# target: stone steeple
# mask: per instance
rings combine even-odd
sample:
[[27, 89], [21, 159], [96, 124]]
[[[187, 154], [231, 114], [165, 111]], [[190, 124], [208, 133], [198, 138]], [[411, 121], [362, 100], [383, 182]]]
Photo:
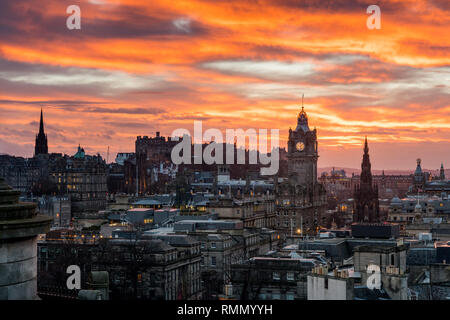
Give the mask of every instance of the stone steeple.
[[35, 156], [39, 155], [40, 154], [48, 154], [48, 149], [47, 136], [45, 133], [44, 129], [43, 112], [41, 107], [40, 122], [39, 132], [36, 136], [35, 147]]
[[444, 168], [443, 163], [441, 163], [440, 174], [440, 180], [445, 180], [445, 172]]
[[363, 159], [361, 165], [361, 177], [360, 181], [361, 185], [365, 185], [371, 188], [372, 184], [371, 164], [370, 162], [369, 151], [367, 139], [366, 135], [365, 140], [364, 150]]
[[378, 189], [377, 185], [372, 185], [372, 180], [371, 167], [367, 137], [365, 137], [363, 160], [362, 159], [361, 168], [360, 185], [355, 186], [354, 195], [354, 212], [355, 214], [354, 221], [359, 222], [379, 222], [379, 210]]

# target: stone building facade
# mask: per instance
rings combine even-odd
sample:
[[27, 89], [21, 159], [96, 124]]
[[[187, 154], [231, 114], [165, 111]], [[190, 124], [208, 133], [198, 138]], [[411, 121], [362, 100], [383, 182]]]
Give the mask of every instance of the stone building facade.
[[171, 152], [173, 148], [178, 142], [169, 137], [167, 138], [160, 135], [160, 132], [157, 132], [155, 137], [143, 136], [145, 137], [138, 136], [135, 143], [135, 151], [137, 168], [135, 169], [137, 173], [137, 183], [138, 187], [137, 192], [140, 194], [145, 194], [156, 190], [152, 189], [152, 188], [156, 183], [159, 178], [154, 172], [160, 168], [161, 164], [171, 165]]
[[308, 273], [316, 266], [316, 263], [310, 259], [270, 257], [256, 257], [248, 260], [243, 263], [232, 265], [232, 279], [231, 283], [232, 289], [231, 295], [234, 299], [255, 300], [306, 300], [307, 294], [306, 278]]
[[110, 279], [111, 300], [145, 299], [156, 300], [201, 299], [202, 289], [200, 271], [201, 258], [200, 243], [190, 241], [179, 244], [171, 243], [158, 239], [127, 240], [123, 239], [102, 239], [97, 242], [83, 243], [79, 241], [46, 241], [38, 244], [40, 282], [38, 291], [44, 296], [55, 287], [65, 288], [66, 270], [67, 266], [74, 264], [79, 265], [82, 272], [82, 290], [87, 282], [86, 275], [91, 271], [108, 271]]
[[85, 211], [96, 211], [106, 208], [107, 180], [107, 167], [103, 158], [99, 155], [86, 155], [82, 148], [78, 146], [78, 151], [74, 156], [70, 157], [66, 155], [62, 157], [57, 158], [49, 164], [49, 172], [51, 180], [55, 183], [60, 194], [66, 194], [70, 197], [72, 205], [72, 212], [75, 214]]
[[208, 207], [211, 213], [217, 213], [220, 220], [221, 219], [237, 219], [242, 221], [244, 228], [274, 228], [276, 223], [275, 199], [275, 195], [262, 195], [260, 196], [251, 196], [243, 197], [239, 199], [227, 196], [217, 197], [209, 202]]

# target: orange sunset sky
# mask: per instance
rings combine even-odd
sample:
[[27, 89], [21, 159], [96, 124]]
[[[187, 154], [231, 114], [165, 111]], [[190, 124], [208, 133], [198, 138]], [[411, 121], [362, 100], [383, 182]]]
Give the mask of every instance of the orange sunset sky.
[[[230, 0], [87, 0], [83, 1], [69, 0], [0, 0], [0, 153], [32, 157], [41, 107], [43, 107], [50, 152], [74, 154], [79, 142], [89, 154], [100, 152], [104, 157], [109, 146], [112, 161], [117, 152], [133, 152], [136, 135], [153, 136], [157, 130], [167, 137], [176, 127], [192, 130], [193, 120], [202, 120], [204, 128], [280, 128], [280, 146], [285, 146], [289, 127], [295, 128], [302, 92], [311, 127], [317, 127], [319, 144], [319, 167], [331, 166], [360, 167], [364, 135], [368, 136], [372, 167], [376, 169], [415, 169], [415, 159], [420, 157], [424, 168], [437, 169], [443, 161], [445, 168], [450, 168], [450, 0], [412, 1], [396, 0], [392, 1]], [[381, 30], [368, 30], [366, 7], [375, 3], [381, 8]], [[81, 30], [68, 30], [66, 8], [74, 3], [81, 8]]]

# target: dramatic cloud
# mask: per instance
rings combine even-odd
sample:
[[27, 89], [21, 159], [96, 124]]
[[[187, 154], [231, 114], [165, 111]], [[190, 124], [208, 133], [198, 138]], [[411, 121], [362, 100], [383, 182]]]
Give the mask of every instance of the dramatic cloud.
[[[368, 135], [374, 169], [414, 168], [415, 158], [422, 157], [425, 167], [438, 167], [442, 161], [450, 166], [450, 37], [450, 9], [448, 1], [435, 0], [431, 1], [384, 0], [375, 2], [381, 9], [381, 30], [369, 30], [366, 26], [367, 8], [374, 1], [252, 0], [153, 0], [58, 0], [40, 1], [0, 1], [0, 152], [28, 156], [32, 155], [34, 138], [37, 131], [40, 109], [43, 108], [50, 151], [74, 153], [79, 142], [88, 152], [105, 154], [109, 145], [111, 153], [133, 151], [136, 135], [151, 135], [158, 131], [167, 136], [176, 128], [192, 129], [193, 120], [203, 120], [205, 128], [280, 128], [281, 145], [285, 144], [289, 127], [295, 127], [302, 94], [311, 125], [319, 130], [319, 166], [359, 167], [363, 137]], [[73, 3], [81, 7], [81, 30], [68, 30], [66, 8]]]

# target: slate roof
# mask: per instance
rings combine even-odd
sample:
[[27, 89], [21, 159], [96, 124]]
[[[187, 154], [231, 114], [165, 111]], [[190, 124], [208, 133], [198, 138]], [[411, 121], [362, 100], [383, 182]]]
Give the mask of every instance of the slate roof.
[[354, 289], [354, 300], [391, 300], [391, 299], [387, 293], [382, 289], [370, 289], [366, 286], [355, 286]]

